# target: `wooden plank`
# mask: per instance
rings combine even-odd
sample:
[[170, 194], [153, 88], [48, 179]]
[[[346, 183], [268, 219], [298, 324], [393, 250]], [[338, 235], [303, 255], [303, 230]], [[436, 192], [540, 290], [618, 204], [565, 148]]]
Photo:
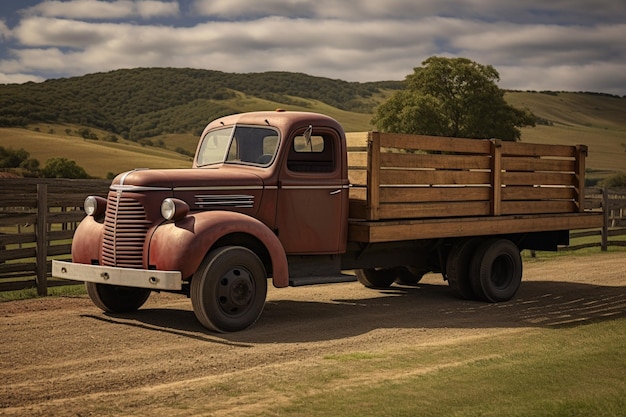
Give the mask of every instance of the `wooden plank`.
[[36, 208], [36, 193], [28, 194], [20, 194], [4, 193], [4, 191], [0, 197], [0, 208], [6, 209], [13, 208]]
[[380, 194], [381, 202], [386, 203], [430, 202], [476, 201], [489, 201], [491, 193], [489, 187], [382, 187]]
[[349, 227], [349, 240], [364, 242], [382, 242], [421, 239], [495, 235], [507, 233], [519, 233], [596, 228], [602, 226], [602, 215], [590, 213], [571, 213], [573, 214], [545, 215], [506, 216], [450, 219], [452, 218], [440, 219], [414, 220], [379, 222], [350, 222]]
[[490, 169], [490, 157], [481, 155], [452, 155], [430, 154], [392, 153], [381, 153], [381, 167], [412, 168], [456, 169]]
[[481, 216], [489, 214], [490, 206], [488, 201], [482, 202], [459, 202], [437, 203], [390, 204], [381, 204], [379, 208], [379, 219], [405, 219], [453, 217], [472, 216]]
[[548, 201], [545, 200], [541, 201], [508, 201], [502, 203], [502, 214], [533, 214], [556, 213], [573, 213], [578, 211], [577, 205], [574, 201], [558, 200]]
[[346, 135], [346, 139], [347, 147], [349, 152], [353, 150], [361, 150], [366, 151], [368, 144], [368, 138], [369, 132], [347, 132]]
[[527, 143], [512, 142], [502, 142], [502, 150], [503, 156], [519, 156], [542, 157], [550, 156], [565, 157], [576, 157], [576, 146], [539, 144]]
[[387, 133], [381, 134], [381, 147], [388, 148], [423, 150], [475, 154], [483, 154], [488, 155], [490, 151], [490, 144], [488, 140], [466, 139], [418, 135]]
[[48, 246], [48, 256], [55, 256], [66, 255], [70, 253], [71, 251], [71, 244], [65, 244], [63, 245], [56, 245]]
[[367, 192], [365, 187], [358, 187], [354, 186], [349, 189], [349, 199], [360, 200], [364, 201], [366, 200]]
[[37, 292], [39, 296], [47, 296], [47, 270], [46, 265], [48, 244], [47, 243], [47, 235], [46, 237], [48, 222], [48, 205], [47, 200], [48, 188], [47, 184], [37, 184], [37, 204], [38, 210], [37, 214], [36, 235], [37, 241], [36, 252], [37, 274]]
[[394, 170], [387, 169], [381, 170], [380, 177], [380, 184], [387, 185], [454, 185], [490, 184], [491, 180], [491, 173], [486, 171], [455, 171], [433, 170]]
[[0, 264], [0, 276], [5, 275], [19, 273], [27, 272], [34, 275], [36, 270], [36, 264], [33, 262], [29, 262], [27, 263], [18, 263]]
[[367, 151], [363, 152], [350, 152], [347, 154], [347, 158], [349, 170], [354, 169], [359, 169], [367, 170]]
[[29, 233], [0, 234], [0, 246], [3, 246], [15, 244], [36, 243], [36, 238], [35, 233]]
[[519, 157], [502, 157], [502, 169], [508, 171], [544, 171], [567, 172], [575, 173], [575, 160], [554, 159]]
[[52, 231], [48, 232], [48, 242], [58, 240], [65, 240], [72, 239], [75, 231], [73, 230], [61, 230], [59, 231]]
[[502, 212], [502, 149], [500, 140], [491, 140], [491, 184], [492, 188], [491, 205], [491, 214], [498, 217]]
[[379, 218], [378, 212], [379, 206], [380, 176], [380, 134], [373, 132], [369, 135], [368, 142], [368, 147], [367, 186], [367, 211], [368, 209], [367, 219], [374, 220]]
[[573, 174], [551, 173], [539, 173], [517, 172], [503, 172], [503, 185], [527, 185], [531, 186], [536, 185], [557, 185], [574, 186], [579, 184], [576, 178]]
[[573, 200], [578, 196], [574, 187], [543, 187], [521, 186], [510, 186], [502, 188], [502, 200], [538, 200], [561, 199], [569, 199]]
[[0, 253], [0, 262], [30, 258], [34, 258], [36, 255], [36, 247], [27, 247], [29, 248], [7, 249], [3, 249]]
[[0, 212], [0, 226], [12, 226], [30, 224], [35, 224], [37, 219], [36, 214], [30, 213], [6, 213]]
[[64, 212], [52, 212], [48, 213], [48, 224], [57, 223], [68, 223], [79, 222], [87, 215], [82, 211], [76, 211], [72, 211]]
[[350, 184], [358, 186], [364, 186], [364, 188], [367, 184], [367, 175], [368, 175], [366, 170], [362, 170], [350, 169], [348, 172], [348, 177]]
[[578, 206], [578, 211], [583, 213], [584, 209], [584, 204], [585, 196], [584, 198], [585, 178], [585, 162], [588, 152], [587, 146], [583, 145], [578, 145], [576, 148], [576, 173], [578, 194], [578, 198], [577, 202]]

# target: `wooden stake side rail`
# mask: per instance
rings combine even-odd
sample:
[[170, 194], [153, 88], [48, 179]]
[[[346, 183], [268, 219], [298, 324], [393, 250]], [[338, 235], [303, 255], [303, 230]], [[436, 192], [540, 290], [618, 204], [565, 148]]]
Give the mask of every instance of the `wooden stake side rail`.
[[349, 176], [352, 186], [350, 197], [350, 219], [369, 221], [393, 219], [413, 219], [544, 214], [579, 213], [584, 211], [584, 180], [586, 147], [505, 142], [496, 139], [481, 140], [370, 132], [366, 142], [362, 138], [349, 137], [348, 150]]
[[565, 213], [557, 215], [528, 215], [477, 217], [449, 218], [443, 219], [437, 218], [417, 220], [349, 221], [348, 241], [371, 243], [421, 239], [451, 238], [456, 237], [485, 236], [503, 234], [524, 233], [597, 228], [602, 227], [604, 221], [602, 212], [587, 213]]

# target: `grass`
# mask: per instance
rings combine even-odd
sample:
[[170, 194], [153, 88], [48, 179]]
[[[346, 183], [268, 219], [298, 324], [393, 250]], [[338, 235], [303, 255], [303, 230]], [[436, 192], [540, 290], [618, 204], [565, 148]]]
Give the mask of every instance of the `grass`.
[[[84, 285], [66, 285], [64, 286], [56, 286], [48, 287], [48, 296], [59, 297], [77, 297], [87, 295], [86, 290]], [[27, 289], [8, 291], [0, 291], [0, 302], [16, 301], [30, 299], [38, 297], [36, 288], [27, 288]]]
[[623, 359], [623, 348], [626, 341], [626, 318], [565, 328], [543, 328], [472, 340], [436, 348], [430, 346], [367, 355], [355, 353], [351, 361], [349, 355], [338, 358], [329, 357], [315, 369], [302, 373], [299, 385], [308, 389], [290, 390], [290, 404], [265, 411], [263, 415], [316, 416], [338, 415], [347, 416], [526, 416], [566, 417], [585, 416], [626, 416], [626, 363]]

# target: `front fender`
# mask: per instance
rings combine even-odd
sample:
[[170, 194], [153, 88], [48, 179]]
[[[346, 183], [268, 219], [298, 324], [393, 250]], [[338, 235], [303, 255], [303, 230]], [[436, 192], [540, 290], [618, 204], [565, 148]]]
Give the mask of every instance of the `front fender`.
[[275, 287], [287, 287], [289, 281], [287, 259], [282, 245], [277, 237], [265, 224], [254, 218], [237, 212], [219, 211], [207, 211], [192, 214], [179, 221], [166, 223], [156, 228], [151, 239], [149, 249], [149, 265], [153, 265], [159, 270], [181, 271], [183, 277], [189, 277], [196, 271], [206, 254], [220, 238], [233, 233], [243, 233], [253, 236], [263, 243], [270, 255], [273, 268], [273, 283]]
[[74, 233], [71, 248], [72, 262], [77, 263], [86, 264], [99, 263], [100, 255], [100, 249], [103, 237], [104, 229], [103, 224], [98, 222], [91, 216], [86, 216], [79, 224]]

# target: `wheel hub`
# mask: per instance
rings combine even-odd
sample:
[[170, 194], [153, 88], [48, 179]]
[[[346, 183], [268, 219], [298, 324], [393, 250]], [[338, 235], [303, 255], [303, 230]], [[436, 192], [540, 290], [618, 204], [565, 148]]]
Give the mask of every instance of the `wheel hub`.
[[218, 299], [220, 307], [226, 314], [235, 315], [242, 313], [246, 307], [250, 305], [254, 297], [254, 288], [252, 278], [247, 271], [239, 268], [234, 268], [224, 275], [220, 281], [218, 291]]

